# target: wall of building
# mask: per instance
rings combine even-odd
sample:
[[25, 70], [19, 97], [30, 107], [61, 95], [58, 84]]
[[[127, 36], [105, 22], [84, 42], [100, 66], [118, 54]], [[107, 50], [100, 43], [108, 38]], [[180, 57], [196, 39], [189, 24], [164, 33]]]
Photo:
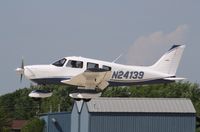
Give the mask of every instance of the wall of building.
[[48, 119], [48, 115], [46, 114], [45, 114], [41, 116], [40, 115], [40, 119], [44, 120], [45, 122], [44, 128], [44, 132], [48, 132], [48, 128], [49, 126], [48, 121], [49, 123]]
[[166, 132], [195, 132], [195, 115], [193, 114], [168, 114], [164, 113], [162, 114], [156, 113], [157, 114], [148, 113], [150, 114], [134, 113], [90, 113], [90, 123], [89, 127], [90, 127], [87, 132], [115, 132]]
[[78, 108], [75, 102], [72, 110], [71, 119], [71, 132], [79, 132], [79, 131], [80, 125], [79, 127], [80, 123], [80, 118]]
[[90, 124], [90, 113], [89, 115], [88, 110], [85, 102], [83, 105], [83, 106], [80, 116], [80, 123], [81, 121], [80, 126], [80, 132], [89, 132], [90, 126], [89, 128]]
[[71, 112], [63, 112], [59, 113], [51, 113], [43, 115], [39, 118], [44, 119], [46, 125], [45, 132], [70, 132], [71, 130]]

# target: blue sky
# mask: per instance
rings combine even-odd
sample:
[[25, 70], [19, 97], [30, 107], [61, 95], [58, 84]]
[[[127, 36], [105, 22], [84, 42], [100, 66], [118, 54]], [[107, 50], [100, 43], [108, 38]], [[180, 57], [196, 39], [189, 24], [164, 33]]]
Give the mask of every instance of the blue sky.
[[71, 1], [63, 0], [58, 1], [52, 0], [36, 0], [32, 1], [22, 0], [0, 0], [0, 58], [1, 62], [0, 75], [0, 95], [6, 93], [14, 91], [17, 89], [29, 86], [30, 82], [24, 79], [22, 84], [19, 83], [19, 78], [15, 73], [14, 69], [20, 65], [22, 56], [24, 57], [26, 64], [47, 64], [65, 56], [76, 55], [110, 61], [114, 60], [118, 56], [122, 53], [124, 53], [118, 63], [144, 65], [151, 65], [166, 51], [174, 44], [186, 44], [186, 48], [179, 68], [177, 74], [179, 76], [188, 78], [189, 81], [200, 83], [199, 74], [200, 63], [198, 57], [200, 57], [200, 46], [199, 42], [200, 34], [200, 29], [199, 25], [200, 21], [200, 1], [196, 0], [153, 0], [149, 1], [139, 0], [103, 0], [99, 1], [89, 0], [82, 1], [82, 0]]

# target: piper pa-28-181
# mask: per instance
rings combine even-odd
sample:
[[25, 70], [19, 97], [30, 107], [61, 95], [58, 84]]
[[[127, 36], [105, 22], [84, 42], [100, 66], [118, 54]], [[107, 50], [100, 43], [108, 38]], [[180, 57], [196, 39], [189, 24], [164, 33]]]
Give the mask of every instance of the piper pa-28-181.
[[118, 64], [114, 62], [109, 62], [92, 59], [81, 57], [71, 56], [73, 57], [65, 57], [51, 64], [45, 65], [34, 65], [24, 66], [22, 61], [22, 68], [17, 68], [16, 71], [18, 74], [25, 75], [25, 77], [34, 82], [41, 85], [50, 84], [63, 84], [72, 85], [76, 86], [84, 92], [79, 92], [70, 94], [71, 97], [76, 98], [93, 98], [92, 93], [86, 91], [101, 91], [110, 86], [122, 86], [147, 84], [158, 83], [164, 83], [173, 82], [177, 80], [182, 80], [185, 78], [177, 78], [176, 75], [177, 68], [179, 64], [181, 57], [185, 47], [185, 45], [173, 45], [171, 49], [160, 58], [156, 63], [151, 66], [138, 66], [126, 65]]

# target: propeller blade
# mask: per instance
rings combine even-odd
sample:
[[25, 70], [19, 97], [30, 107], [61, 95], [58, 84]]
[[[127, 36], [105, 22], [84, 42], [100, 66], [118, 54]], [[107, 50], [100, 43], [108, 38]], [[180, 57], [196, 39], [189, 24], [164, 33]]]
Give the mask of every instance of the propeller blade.
[[[24, 60], [22, 56], [21, 68], [24, 72]], [[21, 72], [20, 77], [20, 83], [22, 83], [23, 75]]]
[[21, 68], [24, 69], [24, 59], [22, 58]]
[[16, 69], [17, 74], [21, 75], [20, 76], [20, 83], [22, 83], [24, 72], [25, 68], [24, 70], [24, 59], [22, 57], [21, 66], [21, 67]]
[[22, 83], [23, 75], [22, 73], [20, 76], [20, 83]]

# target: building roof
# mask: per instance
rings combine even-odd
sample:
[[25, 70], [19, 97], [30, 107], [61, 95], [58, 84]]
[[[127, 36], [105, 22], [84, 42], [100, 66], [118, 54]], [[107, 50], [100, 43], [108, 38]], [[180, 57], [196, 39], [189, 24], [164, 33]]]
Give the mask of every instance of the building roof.
[[196, 112], [192, 103], [190, 99], [182, 98], [96, 98], [86, 103], [87, 105], [89, 113], [90, 112], [127, 112], [146, 113], [196, 113]]
[[29, 121], [25, 120], [13, 120], [12, 123], [11, 128], [16, 130], [20, 130], [24, 125], [27, 125], [25, 124]]

